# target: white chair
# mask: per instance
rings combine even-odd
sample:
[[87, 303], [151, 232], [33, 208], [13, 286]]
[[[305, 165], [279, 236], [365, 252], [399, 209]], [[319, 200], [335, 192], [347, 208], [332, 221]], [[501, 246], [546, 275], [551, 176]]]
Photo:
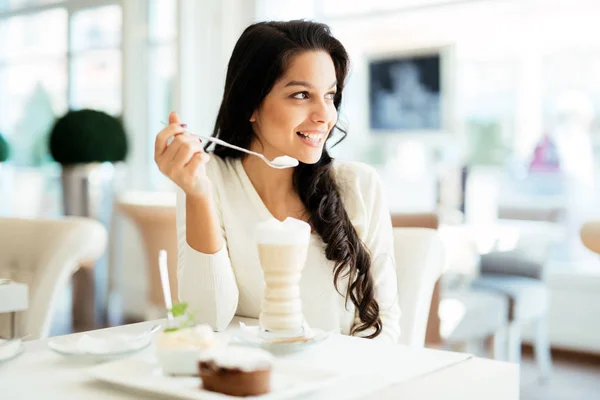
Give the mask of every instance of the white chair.
[[158, 254], [161, 249], [166, 249], [168, 258], [167, 262], [172, 302], [178, 302], [177, 265], [176, 199], [175, 192], [135, 192], [131, 191], [120, 196], [116, 203], [118, 210], [130, 219], [140, 231], [146, 254], [146, 261], [148, 281], [148, 306], [144, 314], [146, 319], [162, 318], [164, 314], [164, 299], [158, 265]]
[[[28, 335], [28, 339], [36, 339], [48, 337], [53, 311], [61, 293], [67, 286], [69, 279], [81, 264], [91, 264], [99, 258], [106, 249], [107, 239], [107, 232], [102, 224], [94, 220], [86, 218], [69, 217], [56, 219], [32, 219], [0, 218], [0, 277], [11, 279], [29, 285], [29, 308], [17, 317], [17, 334]], [[0, 336], [8, 336], [10, 329], [10, 314], [0, 314]]]
[[581, 228], [580, 235], [583, 244], [591, 251], [597, 254], [600, 254], [600, 221], [596, 220], [586, 222]]
[[532, 325], [535, 331], [533, 342], [536, 361], [539, 367], [542, 379], [548, 378], [552, 368], [551, 350], [548, 329], [548, 316], [550, 305], [550, 291], [545, 281], [544, 262], [537, 257], [529, 256], [524, 251], [517, 249], [512, 251], [500, 252], [494, 252], [482, 255], [480, 268], [481, 274], [472, 284], [474, 288], [502, 295], [509, 301], [508, 316], [509, 323], [507, 333], [507, 361], [521, 363], [521, 330], [523, 326]]
[[425, 342], [426, 329], [434, 286], [442, 272], [444, 264], [444, 253], [442, 243], [436, 230], [427, 228], [394, 228], [394, 250], [397, 268], [399, 305], [402, 313], [401, 318], [401, 330], [400, 343], [410, 346], [423, 347]]

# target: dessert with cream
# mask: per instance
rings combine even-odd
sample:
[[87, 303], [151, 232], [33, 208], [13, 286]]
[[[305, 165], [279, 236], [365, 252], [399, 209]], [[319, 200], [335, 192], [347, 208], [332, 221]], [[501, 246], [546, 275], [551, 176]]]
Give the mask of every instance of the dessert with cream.
[[249, 396], [259, 396], [270, 392], [271, 371], [274, 359], [272, 355], [264, 350], [254, 348], [231, 347], [224, 349], [213, 349], [202, 354], [198, 362], [198, 367], [203, 389], [232, 396], [242, 397]]
[[177, 330], [166, 332], [162, 332], [157, 336], [156, 346], [163, 349], [206, 349], [217, 345], [218, 341], [217, 337], [210, 326], [206, 325], [200, 325], [192, 327], [177, 329]]
[[206, 325], [200, 325], [192, 327], [182, 328], [173, 331], [161, 332], [156, 339], [156, 356], [164, 374], [171, 375], [197, 375], [197, 361], [201, 353], [210, 349], [227, 346], [227, 342], [224, 338], [215, 334], [210, 326]]

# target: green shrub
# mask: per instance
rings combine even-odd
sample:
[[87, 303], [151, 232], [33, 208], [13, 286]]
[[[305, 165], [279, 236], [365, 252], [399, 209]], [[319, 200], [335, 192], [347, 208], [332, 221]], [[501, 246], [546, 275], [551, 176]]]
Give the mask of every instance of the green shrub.
[[10, 155], [10, 148], [7, 141], [6, 140], [3, 136], [4, 135], [0, 134], [0, 162], [4, 162], [7, 161]]
[[65, 165], [99, 162], [117, 162], [125, 160], [128, 150], [127, 135], [120, 120], [103, 112], [89, 109], [75, 111], [70, 111], [56, 121], [51, 131], [49, 143], [51, 156], [59, 163]]

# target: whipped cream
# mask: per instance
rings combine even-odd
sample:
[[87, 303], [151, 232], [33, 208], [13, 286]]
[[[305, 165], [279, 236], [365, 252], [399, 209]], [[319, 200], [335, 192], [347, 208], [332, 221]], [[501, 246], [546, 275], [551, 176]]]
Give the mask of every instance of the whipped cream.
[[250, 372], [258, 370], [262, 370], [271, 369], [275, 358], [268, 352], [262, 349], [238, 347], [231, 347], [207, 350], [200, 355], [198, 360], [205, 362], [212, 362], [218, 367], [230, 369], [238, 369], [246, 372]]
[[210, 348], [218, 344], [218, 339], [210, 326], [206, 325], [199, 325], [194, 327], [179, 329], [172, 332], [161, 332], [157, 338], [157, 347], [164, 349], [203, 349]]

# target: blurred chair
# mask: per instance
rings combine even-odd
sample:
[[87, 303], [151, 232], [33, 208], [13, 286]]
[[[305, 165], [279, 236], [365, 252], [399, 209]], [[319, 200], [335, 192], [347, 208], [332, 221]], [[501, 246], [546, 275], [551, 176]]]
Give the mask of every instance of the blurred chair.
[[[461, 225], [440, 227], [441, 236], [447, 255], [447, 263], [444, 270], [440, 309], [439, 314], [441, 322], [440, 335], [445, 346], [458, 351], [477, 352], [483, 343], [491, 343], [489, 351], [494, 359], [506, 360], [506, 335], [508, 327], [508, 315], [509, 303], [504, 295], [489, 290], [476, 288], [471, 285], [479, 274], [480, 264], [480, 256], [477, 245], [477, 230], [472, 230], [469, 226]], [[474, 345], [480, 346], [475, 349]]]
[[494, 252], [482, 255], [480, 267], [480, 275], [471, 283], [474, 288], [504, 295], [508, 301], [508, 317], [509, 321], [507, 343], [508, 349], [508, 361], [520, 363], [521, 357], [521, 328], [526, 324], [533, 324], [535, 332], [534, 337], [534, 348], [536, 361], [540, 370], [542, 378], [546, 378], [551, 370], [551, 352], [548, 334], [548, 316], [550, 297], [548, 286], [544, 280], [544, 273], [543, 262], [529, 259], [522, 251], [514, 250], [505, 252]]
[[146, 254], [146, 264], [148, 269], [149, 287], [148, 298], [150, 306], [146, 313], [146, 319], [163, 318], [165, 310], [164, 301], [158, 265], [158, 251], [164, 248], [167, 252], [167, 259], [172, 300], [175, 304], [178, 300], [177, 295], [178, 291], [177, 284], [177, 245], [176, 222], [176, 196], [174, 192], [128, 192], [118, 198], [117, 203], [117, 208], [134, 222], [141, 234]]
[[[427, 325], [426, 344], [431, 347], [449, 347], [457, 349], [463, 349], [472, 343], [492, 339], [492, 352], [495, 358], [501, 359], [505, 358], [505, 334], [507, 327], [508, 302], [504, 297], [498, 294], [481, 291], [466, 287], [456, 289], [449, 287], [448, 277], [442, 277], [436, 281], [432, 296]], [[439, 229], [439, 216], [435, 213], [394, 213], [391, 218], [393, 227], [423, 227], [433, 229]], [[448, 243], [444, 243], [444, 264], [456, 263], [456, 260], [451, 260], [461, 247], [464, 254], [465, 247], [469, 248], [470, 243], [461, 241], [453, 249], [448, 247]], [[464, 260], [470, 257], [460, 257]]]
[[586, 247], [591, 251], [595, 253], [600, 254], [600, 221], [589, 221], [583, 225], [580, 231], [581, 240]]
[[417, 347], [424, 347], [428, 317], [434, 285], [441, 275], [444, 262], [444, 252], [438, 234], [435, 230], [426, 228], [394, 228], [394, 250], [397, 268], [398, 284], [398, 299], [402, 314], [401, 321], [401, 332], [400, 343]]
[[[55, 306], [73, 273], [78, 270], [81, 264], [93, 264], [105, 251], [107, 243], [107, 232], [102, 224], [92, 219], [70, 217], [55, 219], [32, 219], [0, 218], [0, 277], [27, 284], [29, 288], [29, 308], [17, 317], [17, 335], [29, 335], [28, 339], [46, 338], [48, 335]], [[3, 313], [0, 317], [0, 336], [8, 336], [9, 324], [9, 316]]]
[[[434, 213], [392, 213], [391, 218], [393, 228], [407, 228], [414, 227], [421, 228], [438, 229], [439, 221], [438, 215]], [[440, 300], [440, 280], [438, 279], [435, 284], [432, 295], [427, 324], [425, 344], [441, 344], [440, 329], [440, 320], [438, 315]]]

